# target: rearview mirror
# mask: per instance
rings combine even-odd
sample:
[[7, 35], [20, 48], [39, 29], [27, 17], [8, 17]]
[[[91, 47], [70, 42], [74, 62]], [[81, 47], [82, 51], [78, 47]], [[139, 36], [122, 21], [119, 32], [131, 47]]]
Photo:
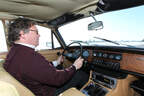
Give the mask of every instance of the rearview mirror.
[[88, 25], [88, 30], [96, 30], [103, 29], [103, 22], [101, 21], [95, 21], [97, 22], [93, 22]]
[[101, 21], [97, 21], [95, 17], [94, 18], [94, 14], [95, 13], [91, 12], [89, 13], [92, 18], [93, 18], [95, 22], [90, 23], [88, 26], [88, 30], [98, 30], [103, 28], [103, 22]]

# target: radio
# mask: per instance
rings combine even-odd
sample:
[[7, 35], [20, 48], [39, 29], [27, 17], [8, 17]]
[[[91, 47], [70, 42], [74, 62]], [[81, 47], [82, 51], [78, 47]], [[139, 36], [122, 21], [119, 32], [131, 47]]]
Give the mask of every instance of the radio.
[[111, 89], [116, 87], [117, 80], [114, 78], [101, 74], [96, 72], [92, 72], [92, 79], [93, 81], [102, 85], [106, 87], [111, 88]]

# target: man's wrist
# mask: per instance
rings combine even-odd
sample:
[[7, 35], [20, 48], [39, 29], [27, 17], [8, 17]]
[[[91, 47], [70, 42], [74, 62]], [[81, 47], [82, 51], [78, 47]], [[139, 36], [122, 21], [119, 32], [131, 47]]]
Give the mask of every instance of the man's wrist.
[[73, 63], [72, 67], [73, 65], [77, 71], [77, 69], [76, 64], [75, 66]]

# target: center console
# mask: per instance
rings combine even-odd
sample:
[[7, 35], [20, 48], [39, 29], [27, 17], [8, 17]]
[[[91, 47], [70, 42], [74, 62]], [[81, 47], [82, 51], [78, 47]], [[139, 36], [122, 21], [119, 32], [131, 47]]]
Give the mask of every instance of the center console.
[[111, 89], [115, 88], [116, 86], [117, 80], [114, 78], [101, 74], [94, 71], [93, 71], [91, 75], [91, 82], [89, 83], [88, 84], [86, 87], [81, 90], [81, 92], [85, 94], [87, 96], [106, 96], [106, 95], [109, 91], [108, 92], [108, 88]]
[[99, 85], [95, 83], [92, 82], [86, 86], [81, 92], [85, 94], [87, 96], [105, 96], [105, 95], [108, 91], [106, 88], [102, 87]]
[[97, 83], [106, 87], [111, 88], [111, 89], [116, 87], [116, 84], [117, 80], [116, 79], [109, 76], [104, 75], [96, 72], [92, 72], [92, 80]]

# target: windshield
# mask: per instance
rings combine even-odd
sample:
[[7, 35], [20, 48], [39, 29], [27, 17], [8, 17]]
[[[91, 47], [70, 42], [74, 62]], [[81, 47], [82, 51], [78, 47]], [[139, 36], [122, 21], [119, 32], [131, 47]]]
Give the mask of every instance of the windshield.
[[72, 23], [67, 24], [59, 28], [59, 30], [63, 38], [67, 45], [74, 41], [78, 41], [81, 42], [82, 45], [91, 46], [99, 45], [106, 46], [120, 46], [133, 47], [144, 48], [144, 18], [143, 20], [144, 15], [143, 10], [144, 10], [144, 6], [138, 6], [140, 7], [136, 7], [122, 10], [109, 12], [103, 14], [97, 15], [95, 17], [97, 21], [102, 21], [103, 23], [104, 28], [103, 29], [90, 31], [88, 29], [88, 24], [94, 22], [94, 19], [91, 17], [86, 18], [76, 21]]

